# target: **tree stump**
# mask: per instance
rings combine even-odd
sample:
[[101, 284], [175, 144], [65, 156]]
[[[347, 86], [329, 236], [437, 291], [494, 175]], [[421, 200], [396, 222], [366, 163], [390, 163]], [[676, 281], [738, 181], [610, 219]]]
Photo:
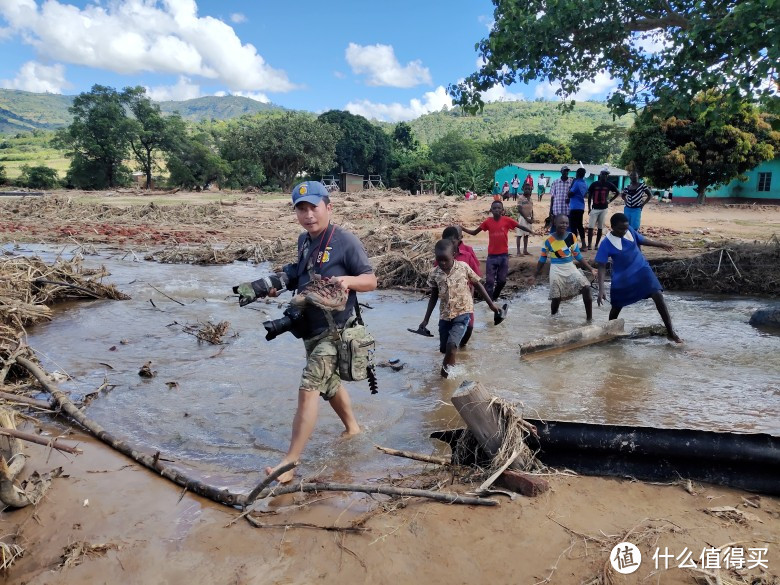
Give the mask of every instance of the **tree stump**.
[[[492, 459], [500, 452], [506, 440], [503, 430], [506, 425], [502, 418], [501, 410], [494, 397], [479, 383], [466, 381], [461, 385], [456, 393], [450, 399], [460, 415], [466, 423], [469, 431], [483, 452]], [[522, 457], [512, 462], [507, 470], [499, 477], [498, 482], [525, 495], [536, 495], [547, 490], [549, 486], [545, 480], [523, 472]], [[518, 489], [521, 483], [533, 487]], [[512, 449], [517, 446], [511, 445]]]

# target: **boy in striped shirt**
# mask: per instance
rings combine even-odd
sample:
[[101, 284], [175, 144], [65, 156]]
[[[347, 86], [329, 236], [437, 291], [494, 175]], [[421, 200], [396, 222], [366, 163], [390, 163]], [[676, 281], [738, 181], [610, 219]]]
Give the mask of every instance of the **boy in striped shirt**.
[[630, 184], [623, 188], [621, 196], [624, 201], [624, 215], [628, 218], [630, 227], [637, 231], [640, 229], [642, 208], [645, 206], [652, 196], [652, 194], [645, 184], [639, 182], [639, 177], [637, 171], [633, 170], [630, 174]]

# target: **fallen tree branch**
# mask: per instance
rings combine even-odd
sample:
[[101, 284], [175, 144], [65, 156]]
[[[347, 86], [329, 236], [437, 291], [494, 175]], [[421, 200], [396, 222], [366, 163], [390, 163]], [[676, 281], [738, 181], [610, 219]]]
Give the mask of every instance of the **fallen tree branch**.
[[375, 444], [375, 448], [387, 454], [399, 457], [441, 465], [451, 465], [452, 463], [450, 459], [443, 457], [438, 457], [407, 451], [384, 447]]
[[26, 358], [18, 357], [17, 362], [34, 376], [54, 399], [64, 413], [96, 437], [118, 451], [173, 482], [196, 494], [210, 499], [216, 502], [231, 506], [243, 504], [245, 496], [205, 484], [161, 462], [161, 459], [139, 451], [133, 446], [116, 438], [98, 424], [85, 416], [56, 385], [52, 382], [41, 368]]
[[80, 454], [84, 451], [78, 448], [69, 446], [62, 443], [56, 438], [49, 438], [8, 428], [0, 428], [0, 435], [14, 438], [48, 447], [71, 454]]
[[32, 406], [47, 410], [52, 411], [52, 405], [48, 402], [39, 400], [16, 394], [0, 391], [0, 399], [10, 402]]
[[259, 494], [261, 498], [299, 492], [303, 493], [308, 492], [333, 491], [355, 492], [393, 496], [412, 497], [420, 497], [448, 503], [472, 505], [493, 506], [498, 505], [498, 501], [487, 499], [482, 499], [454, 493], [438, 492], [427, 490], [408, 488], [399, 488], [391, 486], [311, 482], [307, 483], [300, 482], [289, 486], [268, 488]]
[[275, 470], [270, 474], [247, 495], [243, 507], [245, 508], [251, 505], [257, 498], [261, 492], [281, 475], [291, 470], [299, 465], [299, 462], [289, 462]]
[[282, 528], [286, 529], [291, 528], [306, 528], [323, 530], [327, 531], [360, 533], [369, 532], [371, 529], [355, 526], [347, 526], [343, 527], [335, 526], [320, 525], [308, 523], [295, 522], [291, 523], [269, 524], [263, 523], [259, 521], [251, 516], [247, 516], [247, 521], [253, 526], [257, 528]]

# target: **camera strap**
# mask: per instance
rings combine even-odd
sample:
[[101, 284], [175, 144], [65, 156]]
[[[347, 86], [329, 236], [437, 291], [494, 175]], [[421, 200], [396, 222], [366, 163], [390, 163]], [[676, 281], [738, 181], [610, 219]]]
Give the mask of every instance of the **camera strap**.
[[[321, 237], [316, 249], [312, 249], [310, 235], [304, 241], [298, 263], [298, 276], [300, 277], [304, 273], [308, 273], [311, 280], [322, 266], [324, 255], [328, 247], [335, 232], [336, 226], [330, 223]], [[302, 272], [301, 265], [305, 258]], [[323, 248], [323, 241], [325, 244]]]

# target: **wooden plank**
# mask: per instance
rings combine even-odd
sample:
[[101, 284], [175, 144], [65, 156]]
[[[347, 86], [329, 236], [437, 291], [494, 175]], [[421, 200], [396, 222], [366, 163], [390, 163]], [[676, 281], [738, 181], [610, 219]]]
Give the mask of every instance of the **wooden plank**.
[[514, 470], [506, 470], [498, 477], [497, 484], [500, 486], [528, 497], [534, 497], [549, 490], [549, 483], [543, 478]]

